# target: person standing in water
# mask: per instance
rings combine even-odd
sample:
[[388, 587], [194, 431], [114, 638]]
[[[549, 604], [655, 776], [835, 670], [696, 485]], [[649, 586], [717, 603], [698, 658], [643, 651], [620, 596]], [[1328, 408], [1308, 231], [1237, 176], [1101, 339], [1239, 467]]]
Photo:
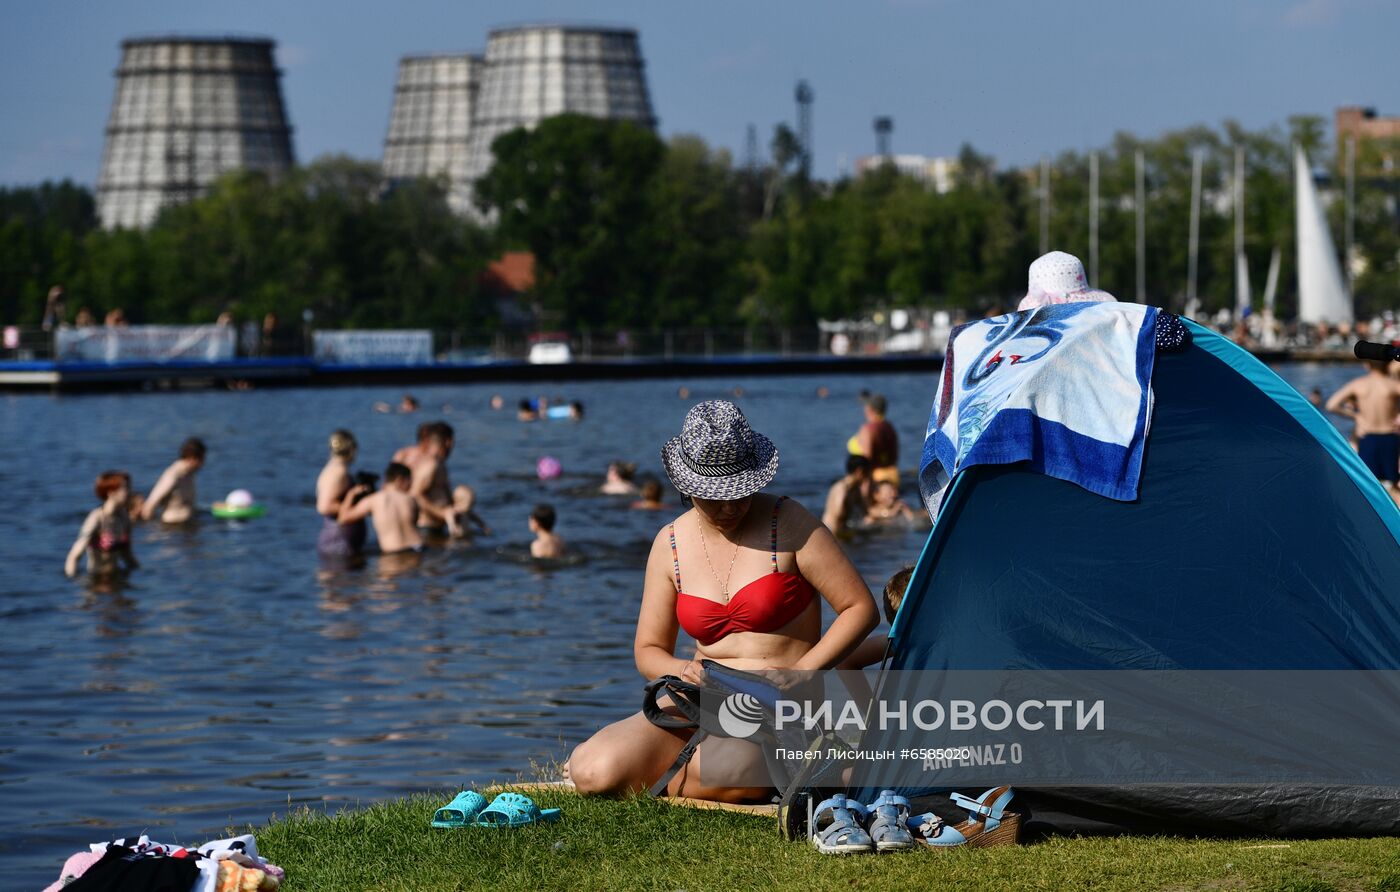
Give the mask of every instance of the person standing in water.
[[853, 455], [865, 456], [871, 464], [871, 480], [876, 482], [889, 481], [898, 486], [899, 482], [898, 460], [899, 454], [898, 436], [893, 426], [886, 419], [887, 401], [883, 395], [873, 394], [864, 399], [865, 422], [857, 433], [848, 442], [848, 451]]
[[464, 536], [463, 521], [471, 521], [484, 534], [489, 534], [489, 528], [475, 512], [475, 492], [470, 486], [451, 486], [446, 463], [453, 449], [455, 432], [447, 422], [437, 421], [418, 427], [419, 443], [402, 448], [395, 453], [393, 461], [411, 468], [413, 478], [411, 492], [419, 506], [419, 528], [426, 532], [445, 532], [453, 536]]
[[1383, 484], [1396, 502], [1400, 502], [1400, 436], [1397, 432], [1397, 417], [1400, 413], [1400, 382], [1388, 376], [1388, 363], [1380, 361], [1366, 361], [1367, 373], [1350, 381], [1330, 397], [1325, 405], [1328, 411], [1349, 418], [1354, 422], [1358, 453], [1368, 468]]
[[419, 504], [411, 494], [412, 473], [405, 465], [391, 462], [385, 470], [383, 487], [379, 491], [371, 493], [368, 485], [356, 485], [351, 488], [342, 502], [338, 518], [341, 525], [364, 521], [367, 516], [371, 517], [381, 552], [386, 555], [422, 551], [424, 544], [418, 528]]
[[330, 557], [355, 557], [363, 551], [367, 530], [363, 519], [342, 525], [338, 519], [342, 506], [354, 484], [350, 465], [357, 456], [357, 443], [352, 433], [341, 428], [331, 433], [329, 440], [330, 455], [316, 482], [316, 508], [323, 520], [317, 543], [318, 554]]
[[848, 455], [846, 461], [846, 474], [829, 488], [822, 519], [824, 525], [837, 537], [848, 537], [850, 530], [849, 524], [854, 520], [861, 520], [866, 516], [868, 503], [866, 491], [870, 482], [871, 464], [863, 455]]
[[196, 509], [195, 475], [203, 467], [207, 448], [201, 439], [190, 437], [181, 445], [178, 459], [166, 469], [146, 498], [141, 511], [142, 520], [150, 520], [158, 515], [161, 521], [168, 524], [184, 523], [193, 517]]
[[93, 491], [101, 505], [88, 514], [65, 561], [64, 572], [69, 578], [77, 575], [79, 558], [86, 552], [89, 575], [96, 577], [108, 577], [140, 567], [131, 549], [131, 520], [127, 507], [130, 494], [130, 477], [125, 471], [108, 471], [98, 477]]

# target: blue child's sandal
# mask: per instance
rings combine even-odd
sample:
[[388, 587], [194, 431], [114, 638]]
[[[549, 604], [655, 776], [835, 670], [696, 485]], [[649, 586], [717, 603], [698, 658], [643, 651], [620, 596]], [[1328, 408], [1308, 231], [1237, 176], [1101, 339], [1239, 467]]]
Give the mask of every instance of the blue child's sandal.
[[467, 790], [458, 793], [454, 799], [445, 806], [437, 809], [430, 824], [433, 828], [453, 829], [469, 825], [487, 805], [486, 799], [480, 794], [474, 791]]
[[946, 824], [934, 814], [928, 813], [908, 819], [908, 825], [920, 842], [931, 848], [940, 849], [960, 846], [983, 847], [1013, 845], [1017, 842], [1022, 815], [1004, 810], [1015, 794], [1010, 786], [1001, 786], [985, 792], [975, 800], [957, 793], [951, 794], [952, 800], [969, 812], [969, 818], [956, 825]]
[[527, 796], [512, 792], [502, 792], [485, 808], [477, 816], [474, 826], [499, 828], [524, 826], [532, 824], [557, 821], [561, 816], [561, 810], [557, 808], [541, 809]]
[[815, 848], [822, 854], [844, 854], [872, 852], [873, 846], [871, 838], [861, 825], [866, 812], [861, 804], [840, 794], [836, 794], [816, 806], [811, 823], [812, 841]]
[[869, 822], [866, 827], [876, 849], [880, 852], [914, 849], [915, 843], [907, 824], [909, 816], [909, 802], [905, 797], [899, 796], [890, 790], [883, 790], [875, 801], [868, 805]]

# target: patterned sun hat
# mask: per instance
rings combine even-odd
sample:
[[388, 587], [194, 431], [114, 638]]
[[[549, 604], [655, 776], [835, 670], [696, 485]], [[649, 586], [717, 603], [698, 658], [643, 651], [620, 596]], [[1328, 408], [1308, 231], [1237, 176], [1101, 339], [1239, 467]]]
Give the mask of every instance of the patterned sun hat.
[[673, 485], [683, 495], [711, 500], [736, 500], [752, 495], [768, 484], [776, 474], [779, 459], [777, 450], [771, 440], [753, 431], [740, 409], [731, 402], [717, 400], [698, 403], [687, 413], [680, 436], [669, 440], [661, 450], [662, 461]]
[[1028, 292], [1017, 307], [1019, 311], [1047, 305], [1075, 302], [1116, 302], [1116, 297], [1106, 292], [1090, 288], [1082, 262], [1074, 255], [1059, 251], [1053, 251], [1040, 257], [1032, 263], [1029, 269]]

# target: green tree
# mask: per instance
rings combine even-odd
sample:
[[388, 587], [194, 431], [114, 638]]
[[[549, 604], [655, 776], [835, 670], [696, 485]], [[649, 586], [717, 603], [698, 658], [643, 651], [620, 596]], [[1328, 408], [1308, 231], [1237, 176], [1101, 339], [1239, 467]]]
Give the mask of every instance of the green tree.
[[495, 220], [497, 241], [501, 247], [529, 249], [536, 258], [536, 295], [549, 316], [549, 322], [572, 328], [587, 324], [645, 325], [654, 318], [647, 299], [657, 260], [649, 227], [652, 206], [651, 181], [662, 163], [666, 148], [654, 133], [636, 124], [568, 114], [547, 118], [532, 130], [518, 129], [499, 136], [491, 147], [496, 160], [488, 173], [476, 184], [476, 204]]

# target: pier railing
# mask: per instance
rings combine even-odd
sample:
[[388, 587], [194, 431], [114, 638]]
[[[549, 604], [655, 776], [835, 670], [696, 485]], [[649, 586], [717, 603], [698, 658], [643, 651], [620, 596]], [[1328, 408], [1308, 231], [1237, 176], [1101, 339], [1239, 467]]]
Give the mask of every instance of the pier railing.
[[[625, 330], [554, 332], [431, 330], [432, 357], [438, 361], [528, 360], [545, 350], [561, 356], [559, 348], [539, 345], [566, 345], [569, 359], [584, 361], [761, 356], [815, 356], [837, 352], [846, 355], [876, 355], [891, 352], [878, 332], [850, 333], [833, 345], [831, 336], [815, 329], [739, 328], [690, 328], [649, 331]], [[76, 359], [102, 361], [101, 355], [78, 355], [58, 349], [79, 334], [100, 336], [117, 332], [101, 327], [49, 331], [36, 326], [3, 326], [0, 360], [13, 362]], [[277, 329], [270, 338], [251, 326], [223, 330], [236, 341], [236, 357], [255, 358], [313, 356], [317, 333], [293, 328]], [[208, 330], [210, 326], [189, 326], [189, 332]], [[141, 356], [145, 359], [161, 360], [160, 356]], [[930, 352], [906, 349], [898, 352]], [[113, 353], [115, 359], [130, 358]], [[145, 327], [127, 330], [134, 333]]]
[[[918, 328], [897, 333], [885, 328], [850, 328], [836, 332], [815, 328], [734, 328], [684, 328], [653, 330], [582, 330], [567, 332], [488, 331], [457, 329], [420, 330], [416, 332], [358, 332], [360, 339], [381, 340], [390, 335], [418, 335], [432, 345], [429, 362], [464, 363], [511, 360], [545, 362], [600, 361], [837, 356], [926, 355], [940, 353], [947, 334]], [[138, 355], [120, 350], [106, 354], [71, 349], [77, 333], [103, 335], [104, 328], [46, 330], [39, 326], [0, 326], [0, 362], [69, 360], [104, 361], [190, 359], [188, 345], [167, 357], [153, 354], [161, 339], [146, 338], [156, 345]], [[222, 331], [234, 342], [234, 358], [312, 358], [317, 333], [292, 326], [277, 329], [268, 336], [250, 324]], [[1349, 339], [1320, 343], [1297, 338], [1268, 349], [1247, 341], [1245, 347], [1271, 359], [1332, 359], [1350, 357]], [[174, 343], [185, 341], [170, 334], [210, 332], [215, 326], [137, 327], [132, 334], [145, 327]], [[357, 333], [333, 331], [334, 338], [355, 337]], [[116, 336], [98, 341], [123, 341]]]

